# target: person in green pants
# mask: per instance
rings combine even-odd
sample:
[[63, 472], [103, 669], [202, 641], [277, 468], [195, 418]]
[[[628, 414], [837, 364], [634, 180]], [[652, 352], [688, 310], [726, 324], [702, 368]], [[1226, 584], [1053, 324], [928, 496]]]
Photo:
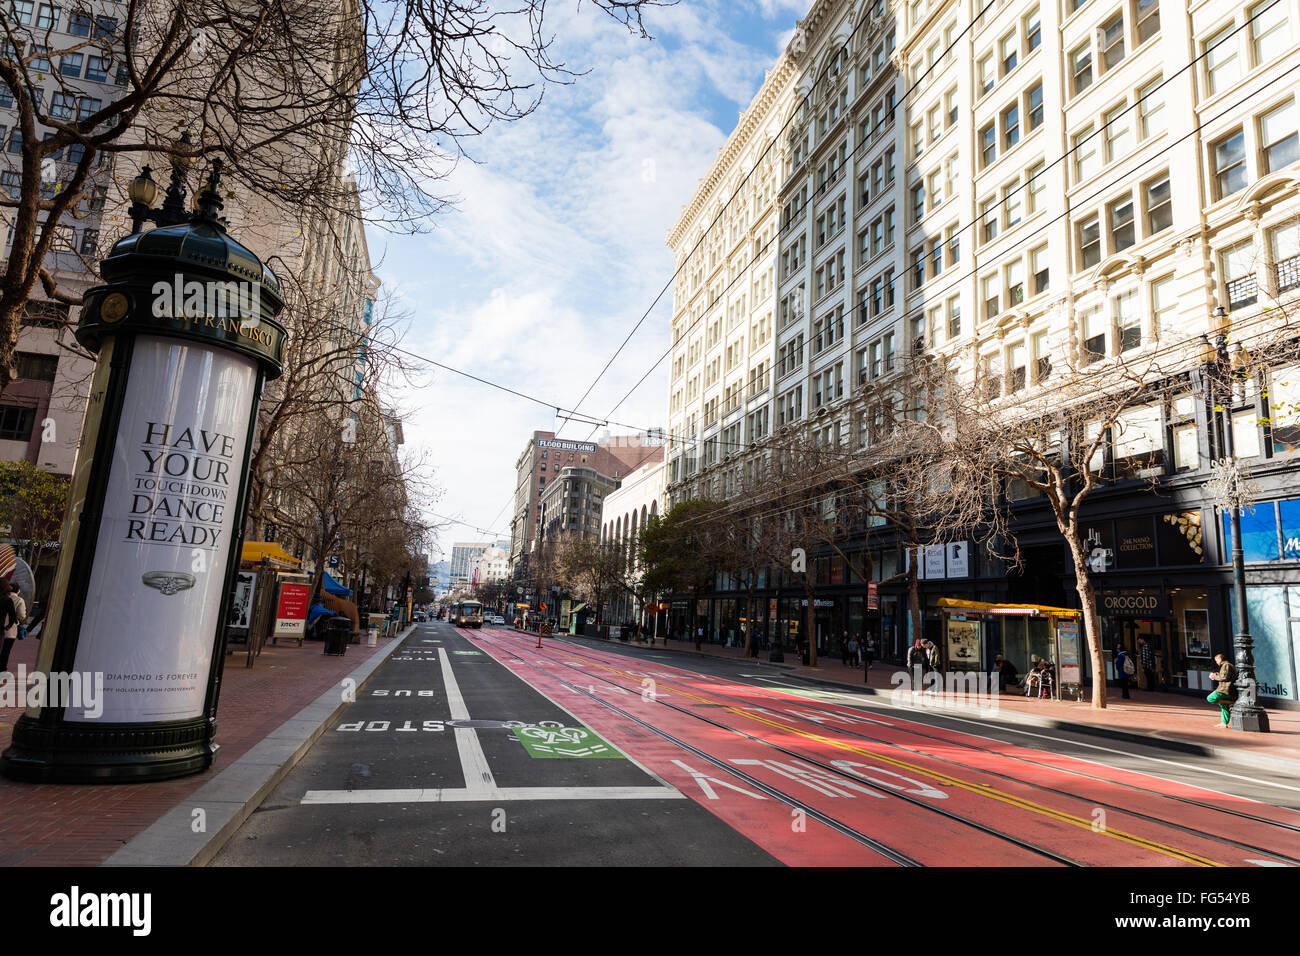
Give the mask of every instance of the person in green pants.
[[1230, 721], [1231, 704], [1235, 696], [1235, 682], [1237, 675], [1234, 665], [1220, 653], [1213, 656], [1218, 669], [1213, 676], [1217, 682], [1215, 690], [1206, 697], [1207, 701], [1218, 705], [1221, 711], [1221, 721], [1220, 726], [1227, 727]]

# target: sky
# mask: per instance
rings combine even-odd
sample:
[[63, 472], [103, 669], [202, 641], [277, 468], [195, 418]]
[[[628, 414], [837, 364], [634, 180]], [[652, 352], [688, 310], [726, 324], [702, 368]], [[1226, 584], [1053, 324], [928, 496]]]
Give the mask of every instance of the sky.
[[[410, 351], [536, 397], [549, 408], [437, 368], [391, 396], [404, 417], [405, 453], [426, 456], [442, 494], [424, 503], [424, 513], [463, 521], [441, 529], [434, 560], [450, 557], [452, 542], [508, 538], [516, 480], [515, 463], [534, 430], [557, 431], [561, 438], [588, 441], [593, 425], [558, 420], [554, 406], [572, 409], [633, 327], [672, 278], [674, 263], [665, 236], [777, 59], [812, 0], [682, 0], [673, 7], [647, 9], [644, 20], [652, 41], [634, 36], [590, 4], [553, 0], [546, 21], [555, 33], [554, 56], [582, 74], [570, 85], [550, 86], [535, 114], [494, 128], [467, 144], [475, 162], [461, 162], [441, 189], [457, 202], [418, 235], [398, 235], [373, 226], [366, 233], [376, 273], [407, 318], [401, 345]], [[611, 415], [611, 409], [670, 346], [671, 286], [578, 411], [585, 415], [643, 428], [667, 426], [667, 360]], [[632, 429], [610, 425], [611, 435], [626, 434]]]

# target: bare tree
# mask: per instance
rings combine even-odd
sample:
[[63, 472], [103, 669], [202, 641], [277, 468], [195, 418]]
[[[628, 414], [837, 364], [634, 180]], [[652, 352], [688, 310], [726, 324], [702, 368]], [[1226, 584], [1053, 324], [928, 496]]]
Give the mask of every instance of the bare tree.
[[[270, 222], [301, 221], [315, 232], [328, 229], [356, 198], [342, 168], [350, 167], [362, 194], [364, 213], [391, 228], [420, 229], [447, 201], [437, 191], [468, 142], [495, 122], [519, 119], [535, 110], [546, 84], [571, 81], [576, 74], [551, 56], [552, 37], [543, 26], [547, 0], [499, 4], [488, 0], [402, 0], [398, 2], [301, 0], [169, 0], [166, 4], [128, 0], [125, 21], [96, 14], [84, 1], [57, 10], [69, 19], [67, 38], [52, 16], [15, 13], [3, 19], [0, 82], [17, 114], [8, 154], [18, 156], [18, 185], [0, 197], [12, 234], [12, 249], [0, 272], [0, 394], [14, 376], [14, 354], [25, 304], [38, 284], [47, 298], [74, 305], [80, 297], [61, 287], [52, 254], [79, 255], [62, 237], [67, 224], [105, 210], [114, 175], [173, 160], [181, 171], [202, 157], [222, 155], [229, 185], [271, 207]], [[596, 8], [643, 37], [642, 10], [658, 0], [593, 0]], [[91, 57], [104, 85], [90, 85], [63, 64]], [[110, 75], [118, 95], [103, 95]]]

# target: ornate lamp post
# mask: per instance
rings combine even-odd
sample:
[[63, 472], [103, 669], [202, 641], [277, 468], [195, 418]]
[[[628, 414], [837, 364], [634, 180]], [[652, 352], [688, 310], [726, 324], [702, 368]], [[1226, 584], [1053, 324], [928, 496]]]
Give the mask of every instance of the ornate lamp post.
[[[1268, 713], [1259, 705], [1254, 671], [1253, 642], [1249, 629], [1241, 519], [1242, 508], [1247, 505], [1243, 476], [1235, 454], [1232, 413], [1235, 397], [1235, 373], [1231, 371], [1232, 359], [1223, 334], [1219, 333], [1214, 340], [1215, 370], [1210, 376], [1213, 406], [1219, 410], [1224, 460], [1219, 464], [1217, 481], [1224, 486], [1229, 513], [1232, 544], [1231, 550], [1236, 627], [1234, 646], [1238, 695], [1231, 712], [1230, 725], [1233, 729], [1254, 732], [1270, 732]], [[1215, 312], [1218, 327], [1223, 328], [1227, 318], [1224, 307], [1218, 306]], [[1233, 350], [1240, 354], [1240, 344]]]
[[[186, 160], [174, 161], [172, 180], [161, 210], [148, 208], [158, 192], [146, 169], [131, 185], [133, 232], [117, 242], [101, 266], [105, 283], [86, 292], [76, 338], [97, 356], [38, 665], [51, 686], [59, 679], [100, 685], [97, 705], [52, 699], [30, 706], [15, 726], [11, 745], [0, 758], [0, 770], [19, 780], [54, 782], [160, 779], [201, 771], [212, 764], [226, 619], [238, 561], [247, 502], [251, 437], [263, 383], [281, 373], [286, 332], [275, 320], [283, 306], [278, 279], [253, 253], [228, 236], [220, 216], [219, 160], [191, 216], [184, 211]], [[145, 220], [161, 227], [141, 233]]]

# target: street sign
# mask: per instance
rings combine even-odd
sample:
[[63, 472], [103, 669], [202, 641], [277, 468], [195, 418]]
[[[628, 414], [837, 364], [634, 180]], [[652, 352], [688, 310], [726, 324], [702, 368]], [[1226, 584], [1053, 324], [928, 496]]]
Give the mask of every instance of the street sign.
[[868, 582], [867, 607], [870, 611], [879, 609], [878, 592], [878, 586], [876, 582]]

